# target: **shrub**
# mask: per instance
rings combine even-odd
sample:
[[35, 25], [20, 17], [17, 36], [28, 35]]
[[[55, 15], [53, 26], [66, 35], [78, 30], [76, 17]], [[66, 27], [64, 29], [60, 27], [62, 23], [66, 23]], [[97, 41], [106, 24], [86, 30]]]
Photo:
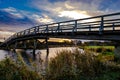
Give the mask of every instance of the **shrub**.
[[97, 75], [101, 73], [102, 71], [103, 66], [102, 65], [100, 61], [90, 52], [86, 52], [82, 54], [81, 53], [77, 51], [75, 54], [75, 60], [76, 64], [77, 74], [80, 75], [89, 77]]
[[55, 78], [55, 80], [59, 78], [60, 80], [69, 79], [69, 80], [73, 78], [71, 77], [74, 77], [73, 66], [73, 56], [71, 52], [69, 51], [62, 50], [64, 51], [61, 52], [56, 54], [58, 55], [54, 58], [50, 59], [49, 66], [49, 70], [48, 74], [49, 72], [49, 77], [50, 77], [54, 80]]
[[93, 54], [89, 52], [81, 53], [77, 50], [73, 53], [69, 51], [65, 51], [59, 52], [55, 58], [50, 59], [49, 65], [49, 69], [48, 74], [50, 78], [48, 79], [53, 78], [50, 80], [76, 80], [80, 78], [81, 80], [82, 76], [86, 77], [90, 77], [88, 78], [92, 77], [101, 73], [103, 69], [101, 68], [103, 68], [102, 65], [98, 59], [93, 55], [91, 55]]
[[40, 76], [35, 72], [30, 70], [24, 65], [17, 64], [12, 61], [12, 60], [8, 58], [4, 59], [6, 60], [0, 61], [0, 80], [40, 80]]

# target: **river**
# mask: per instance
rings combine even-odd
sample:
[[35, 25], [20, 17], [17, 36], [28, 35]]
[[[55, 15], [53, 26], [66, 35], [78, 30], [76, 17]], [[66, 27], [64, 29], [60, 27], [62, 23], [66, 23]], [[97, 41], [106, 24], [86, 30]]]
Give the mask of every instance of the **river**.
[[[56, 53], [63, 50], [68, 50], [73, 51], [77, 48], [75, 47], [58, 47], [54, 48], [49, 48], [49, 59], [56, 56]], [[30, 49], [25, 51], [20, 49], [16, 49], [16, 53], [20, 53], [25, 61], [28, 61], [28, 58], [33, 58], [32, 54], [32, 50], [30, 50]], [[11, 57], [16, 58], [15, 56], [17, 55], [13, 52], [11, 51], [0, 50], [0, 60], [4, 59], [6, 55]], [[45, 60], [46, 54], [46, 49], [41, 49], [43, 50], [36, 50], [35, 55], [36, 53], [36, 58], [39, 59], [41, 57], [42, 60]], [[78, 49], [82, 52], [84, 51], [82, 49]]]
[[[46, 49], [40, 50], [36, 50], [35, 55], [36, 53], [36, 59], [37, 60], [33, 61], [32, 50], [28, 50], [16, 49], [16, 52], [15, 54], [12, 50], [10, 51], [0, 50], [0, 60], [3, 60], [6, 56], [11, 58], [16, 61], [17, 61], [17, 57], [16, 53], [18, 54], [21, 54], [22, 56], [22, 58], [24, 61], [28, 66], [31, 70], [36, 70], [36, 71], [41, 73], [43, 76], [45, 73], [45, 68], [46, 70], [45, 65], [46, 51]], [[63, 50], [70, 50], [72, 53], [75, 49], [76, 51], [76, 47], [58, 47], [54, 48], [49, 48], [49, 55], [48, 59], [52, 58], [56, 56], [57, 52], [59, 52]], [[33, 67], [32, 64], [35, 64], [33, 63], [37, 64], [36, 67]], [[82, 53], [83, 51], [83, 49], [77, 49], [80, 50]], [[32, 59], [32, 63], [31, 61]]]

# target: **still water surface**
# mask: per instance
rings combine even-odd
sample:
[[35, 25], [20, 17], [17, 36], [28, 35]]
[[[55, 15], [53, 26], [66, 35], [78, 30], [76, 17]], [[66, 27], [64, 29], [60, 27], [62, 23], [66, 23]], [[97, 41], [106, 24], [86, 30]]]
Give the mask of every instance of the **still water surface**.
[[[6, 55], [11, 57], [16, 58], [16, 53], [17, 53], [21, 54], [24, 60], [27, 61], [28, 61], [29, 58], [33, 58], [32, 54], [32, 50], [25, 50], [17, 49], [15, 54], [13, 51], [10, 51], [0, 50], [0, 60], [4, 59]], [[73, 51], [77, 48], [75, 47], [59, 47], [55, 48], [49, 48], [49, 59], [56, 56], [56, 53], [63, 50], [68, 50]], [[40, 58], [43, 60], [45, 60], [46, 54], [46, 49], [42, 49], [44, 50], [36, 50], [35, 55], [36, 53], [36, 57], [37, 59]], [[80, 49], [78, 49], [82, 52], [84, 50]]]

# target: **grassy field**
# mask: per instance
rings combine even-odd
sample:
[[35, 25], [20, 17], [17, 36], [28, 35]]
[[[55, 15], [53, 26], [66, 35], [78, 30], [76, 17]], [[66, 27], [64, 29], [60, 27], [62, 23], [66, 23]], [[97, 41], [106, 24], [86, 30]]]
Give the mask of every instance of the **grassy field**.
[[84, 46], [85, 49], [94, 48], [94, 49], [101, 48], [110, 49], [114, 49], [116, 47], [112, 46]]
[[[105, 54], [103, 55], [114, 55], [114, 51], [115, 47], [113, 46], [82, 46], [83, 49], [86, 50], [93, 52]], [[80, 48], [81, 48], [81, 47], [80, 46]]]

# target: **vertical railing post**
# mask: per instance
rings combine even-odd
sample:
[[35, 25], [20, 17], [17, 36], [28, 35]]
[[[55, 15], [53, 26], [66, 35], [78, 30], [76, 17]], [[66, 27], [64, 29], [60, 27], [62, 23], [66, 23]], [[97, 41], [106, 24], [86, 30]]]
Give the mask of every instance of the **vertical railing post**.
[[37, 28], [37, 32], [39, 33], [39, 25]]
[[53, 29], [51, 29], [52, 34], [53, 33]]
[[112, 24], [113, 32], [115, 30], [115, 26], [114, 23]]
[[34, 28], [34, 32], [36, 35], [36, 31], [37, 31], [35, 26]]
[[58, 23], [57, 33], [58, 32], [59, 34], [60, 27], [60, 23]]
[[24, 36], [26, 34], [26, 30], [24, 30]]
[[63, 32], [61, 27], [60, 31]]
[[103, 34], [102, 33], [104, 29], [104, 18], [105, 17], [101, 16], [101, 23], [99, 29], [99, 34]]
[[19, 36], [17, 32], [17, 38]]
[[30, 34], [30, 29], [28, 29], [28, 34]]
[[72, 32], [76, 32], [77, 30], [77, 20], [75, 20], [75, 24], [73, 28]]
[[75, 32], [77, 32], [77, 20], [75, 20]]
[[44, 32], [48, 33], [48, 25], [46, 25], [46, 31]]
[[89, 31], [91, 31], [91, 25], [89, 25]]
[[[20, 31], [19, 36], [21, 36], [21, 32]], [[11, 37], [12, 37], [12, 36], [11, 35]]]

